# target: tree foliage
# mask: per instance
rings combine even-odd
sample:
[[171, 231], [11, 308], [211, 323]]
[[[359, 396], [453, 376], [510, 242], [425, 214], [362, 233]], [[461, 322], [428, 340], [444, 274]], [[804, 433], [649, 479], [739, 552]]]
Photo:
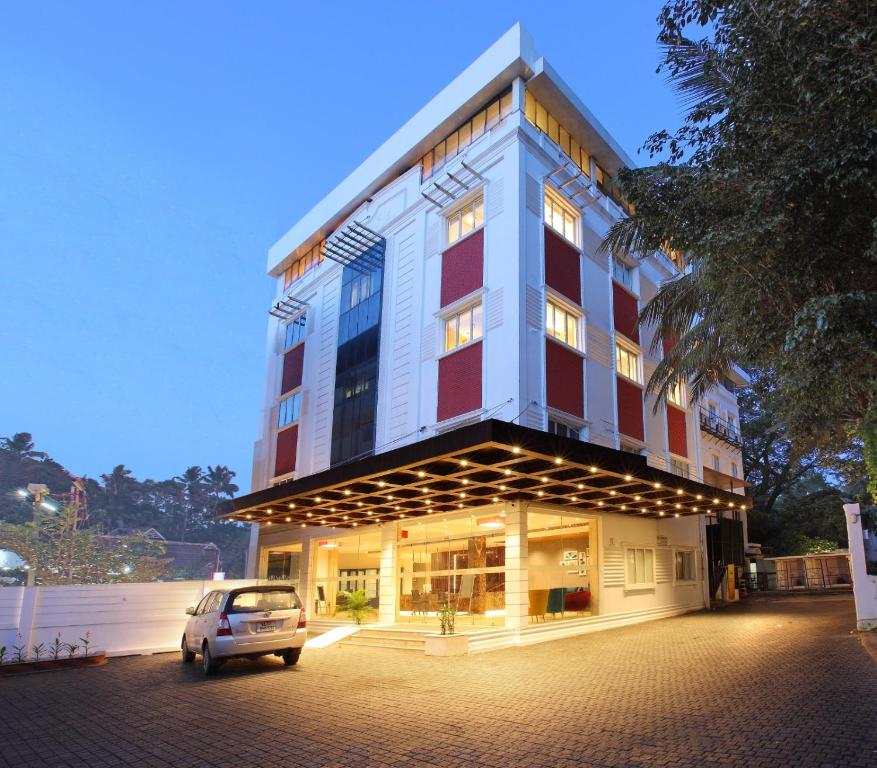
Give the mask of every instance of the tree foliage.
[[[686, 112], [681, 130], [654, 133], [645, 144], [654, 165], [620, 171], [617, 181], [635, 213], [612, 227], [603, 247], [646, 253], [668, 248], [686, 254], [687, 273], [664, 285], [642, 311], [641, 321], [657, 325], [656, 344], [666, 337], [679, 340], [651, 377], [648, 388], [662, 397], [680, 380], [692, 381], [692, 394], [698, 398], [727, 374], [732, 363], [772, 371], [782, 419], [791, 434], [821, 446], [849, 444], [850, 431], [877, 421], [877, 202], [877, 6], [860, 0], [745, 0], [675, 0], [666, 4], [659, 16], [662, 69], [678, 93]], [[877, 454], [866, 443], [866, 455]]]
[[[243, 576], [249, 531], [247, 526], [216, 520], [214, 516], [217, 503], [233, 496], [238, 490], [232, 470], [224, 465], [209, 466], [206, 473], [198, 466], [188, 467], [177, 477], [165, 480], [140, 480], [122, 463], [97, 479], [83, 478], [87, 505], [77, 510], [77, 549], [94, 551], [98, 543], [94, 536], [123, 530], [155, 528], [169, 541], [214, 542], [222, 551], [222, 566], [230, 577]], [[20, 433], [8, 438], [0, 438], [0, 523], [9, 542], [17, 541], [16, 547], [34, 547], [33, 512], [30, 500], [22, 498], [15, 492], [31, 483], [45, 483], [54, 498], [60, 498], [68, 494], [74, 481], [74, 476], [46, 454], [36, 450], [31, 434]], [[40, 521], [40, 547], [51, 541], [58, 542], [55, 529], [61, 518]], [[107, 552], [101, 552], [99, 571], [108, 573]], [[164, 578], [176, 578], [190, 576], [165, 568]], [[12, 549], [25, 556], [21, 549], [0, 543], [0, 547]], [[146, 578], [150, 575], [141, 568], [137, 571]], [[50, 562], [52, 558], [44, 557], [37, 561]]]

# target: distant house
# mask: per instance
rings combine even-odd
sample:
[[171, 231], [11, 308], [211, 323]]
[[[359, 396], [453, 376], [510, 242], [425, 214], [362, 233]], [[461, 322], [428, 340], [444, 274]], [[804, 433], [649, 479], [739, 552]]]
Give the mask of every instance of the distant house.
[[220, 570], [221, 554], [220, 547], [211, 542], [187, 542], [167, 540], [155, 527], [138, 527], [134, 528], [118, 528], [101, 537], [108, 544], [123, 537], [139, 535], [155, 541], [160, 541], [165, 551], [162, 559], [168, 560], [166, 572], [166, 577], [208, 577], [214, 572]]

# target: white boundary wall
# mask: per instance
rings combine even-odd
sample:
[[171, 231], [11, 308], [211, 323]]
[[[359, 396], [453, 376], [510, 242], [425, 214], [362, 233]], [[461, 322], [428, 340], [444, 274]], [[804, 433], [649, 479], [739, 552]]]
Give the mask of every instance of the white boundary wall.
[[86, 631], [91, 630], [91, 648], [105, 651], [110, 655], [146, 654], [178, 649], [187, 618], [185, 608], [197, 605], [203, 596], [213, 589], [254, 585], [260, 583], [255, 580], [230, 580], [226, 581], [195, 581], [0, 588], [0, 646], [6, 646], [8, 653], [14, 645], [23, 644], [29, 650], [41, 641], [48, 646], [60, 630], [62, 642], [80, 642]]

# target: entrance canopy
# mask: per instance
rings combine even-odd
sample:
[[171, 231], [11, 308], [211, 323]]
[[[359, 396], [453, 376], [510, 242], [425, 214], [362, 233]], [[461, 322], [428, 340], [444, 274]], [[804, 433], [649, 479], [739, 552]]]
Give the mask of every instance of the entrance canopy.
[[258, 491], [224, 503], [219, 509], [222, 518], [271, 524], [297, 524], [303, 527], [347, 528], [433, 514], [478, 508], [507, 501], [525, 501], [585, 511], [610, 512], [642, 517], [681, 516], [746, 508], [747, 499], [649, 466], [645, 457], [496, 420], [487, 420], [408, 445]]

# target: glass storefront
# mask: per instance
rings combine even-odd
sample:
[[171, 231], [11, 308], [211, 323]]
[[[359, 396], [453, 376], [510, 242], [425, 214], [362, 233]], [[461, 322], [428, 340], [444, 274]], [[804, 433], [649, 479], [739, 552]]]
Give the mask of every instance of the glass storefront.
[[505, 517], [496, 513], [474, 514], [470, 513], [433, 520], [421, 518], [399, 526], [397, 556], [399, 587], [398, 620], [404, 623], [438, 625], [441, 606], [448, 605], [456, 610], [456, 626], [504, 626], [505, 608]]
[[288, 583], [294, 586], [298, 587], [300, 579], [302, 544], [296, 544], [287, 546], [269, 548], [265, 557], [264, 573], [267, 580]]
[[592, 610], [591, 573], [595, 558], [594, 522], [581, 516], [545, 511], [530, 511], [528, 515], [528, 614], [530, 623], [576, 618], [591, 615]]
[[362, 595], [352, 593], [364, 592], [365, 605], [359, 612], [363, 624], [377, 622], [379, 603], [379, 578], [381, 543], [381, 535], [379, 529], [371, 532], [316, 541], [312, 552], [314, 580], [313, 587], [310, 591], [312, 598], [311, 610], [315, 616], [341, 620], [354, 618], [349, 607], [362, 602]]

